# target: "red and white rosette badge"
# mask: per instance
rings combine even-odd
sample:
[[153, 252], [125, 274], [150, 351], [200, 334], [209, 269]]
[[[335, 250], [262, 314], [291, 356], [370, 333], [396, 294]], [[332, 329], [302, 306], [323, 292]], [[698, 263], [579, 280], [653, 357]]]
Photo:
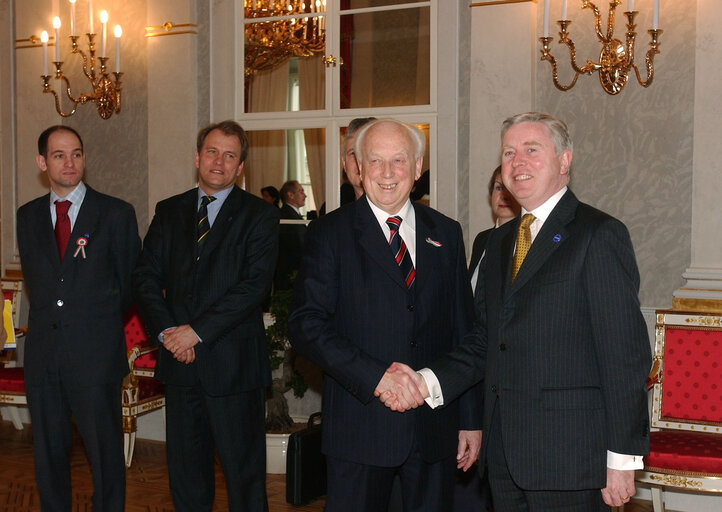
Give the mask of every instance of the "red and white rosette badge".
[[83, 257], [81, 258], [86, 259], [86, 256], [85, 247], [88, 243], [88, 238], [84, 237], [79, 237], [76, 242], [77, 247], [73, 255], [73, 257], [77, 257], [79, 253]]

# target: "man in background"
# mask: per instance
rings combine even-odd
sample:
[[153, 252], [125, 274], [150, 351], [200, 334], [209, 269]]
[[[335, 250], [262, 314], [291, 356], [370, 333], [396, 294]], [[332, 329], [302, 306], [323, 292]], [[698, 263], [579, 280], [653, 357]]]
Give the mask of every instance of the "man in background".
[[29, 324], [25, 344], [25, 384], [32, 424], [35, 471], [42, 511], [69, 511], [72, 505], [69, 457], [72, 444], [72, 419], [77, 426], [90, 463], [94, 490], [92, 500], [93, 510], [123, 512], [125, 499], [125, 473], [121, 418], [121, 383], [128, 370], [122, 317], [131, 304], [130, 276], [141, 248], [135, 213], [131, 204], [98, 192], [84, 183], [85, 157], [81, 136], [71, 127], [57, 125], [46, 129], [38, 139], [37, 166], [47, 175], [51, 192], [22, 206], [17, 212], [17, 238], [24, 279], [30, 302]]
[[268, 510], [265, 487], [264, 389], [270, 382], [270, 369], [261, 306], [270, 289], [277, 252], [279, 209], [235, 186], [248, 152], [248, 141], [245, 131], [232, 120], [204, 127], [198, 134], [195, 158], [199, 186], [160, 202], [145, 238], [143, 252], [133, 276], [134, 292], [152, 337], [162, 343], [155, 376], [166, 384], [166, 414], [167, 454], [171, 492], [176, 510], [180, 512], [211, 511], [214, 498], [214, 457], [217, 452], [224, 473], [228, 495], [227, 511], [264, 512]]
[[[306, 231], [306, 226], [302, 223], [282, 223], [279, 232], [279, 255], [274, 278], [274, 291], [287, 290], [292, 288], [292, 275], [297, 272], [300, 264]], [[281, 198], [283, 202], [280, 212], [282, 220], [304, 220], [299, 209], [305, 205], [306, 195], [301, 184], [297, 181], [293, 180], [285, 182], [280, 191]]]

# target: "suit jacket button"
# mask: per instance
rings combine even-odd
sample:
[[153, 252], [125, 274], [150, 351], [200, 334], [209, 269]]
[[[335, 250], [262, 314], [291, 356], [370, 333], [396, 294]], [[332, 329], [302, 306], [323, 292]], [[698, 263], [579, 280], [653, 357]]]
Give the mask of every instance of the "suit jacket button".
[[506, 345], [502, 343], [502, 344], [499, 345], [499, 350], [501, 351], [505, 351], [506, 349]]
[[64, 305], [64, 301], [60, 299], [59, 298], [56, 302], [56, 303], [58, 307], [62, 307]]
[[53, 323], [52, 325], [52, 329], [57, 330], [58, 327], [56, 323]]
[[64, 277], [62, 276], [60, 276], [59, 279], [60, 282], [64, 282]]
[[417, 346], [417, 342], [415, 340], [411, 340], [410, 342], [410, 346], [412, 347], [416, 347]]
[[414, 305], [412, 304], [407, 306], [408, 311], [413, 312], [414, 310]]
[[497, 387], [496, 385], [492, 385], [491, 387], [491, 391], [494, 393], [497, 393]]

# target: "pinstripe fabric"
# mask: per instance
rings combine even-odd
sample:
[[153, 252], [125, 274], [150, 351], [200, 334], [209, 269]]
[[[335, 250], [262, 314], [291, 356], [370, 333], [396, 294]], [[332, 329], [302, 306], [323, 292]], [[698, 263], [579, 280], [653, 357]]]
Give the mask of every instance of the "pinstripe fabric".
[[480, 424], [480, 397], [469, 395], [439, 410], [423, 407], [401, 414], [390, 411], [373, 394], [386, 368], [394, 361], [404, 362], [415, 368], [422, 368], [458, 344], [471, 322], [471, 291], [465, 267], [462, 232], [458, 223], [429, 208], [414, 203], [416, 219], [416, 266], [419, 270], [413, 288], [407, 287], [384, 234], [366, 199], [362, 198], [311, 223], [306, 239], [301, 267], [297, 278], [292, 312], [289, 318], [289, 337], [295, 349], [325, 371], [323, 406], [324, 415], [323, 450], [328, 455], [355, 463], [388, 467], [401, 465], [407, 458], [415, 442], [424, 461], [435, 462], [456, 453], [459, 427], [471, 430]]
[[475, 297], [477, 321], [464, 346], [430, 366], [441, 382], [445, 400], [452, 399], [474, 381], [484, 377], [484, 431], [487, 427], [495, 404], [500, 418], [504, 450], [512, 476], [521, 488], [529, 490], [568, 490], [603, 487], [606, 481], [606, 451], [640, 455], [648, 453], [648, 426], [645, 380], [651, 361], [646, 329], [637, 298], [639, 277], [629, 233], [620, 221], [579, 202], [571, 191], [566, 193], [542, 227], [513, 283], [509, 282], [517, 219], [493, 231], [488, 240], [480, 276], [482, 292]]

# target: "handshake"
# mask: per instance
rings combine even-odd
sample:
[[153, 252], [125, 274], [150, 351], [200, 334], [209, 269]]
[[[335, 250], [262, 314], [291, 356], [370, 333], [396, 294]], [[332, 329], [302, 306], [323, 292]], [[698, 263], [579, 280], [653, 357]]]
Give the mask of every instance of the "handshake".
[[387, 407], [396, 412], [402, 412], [415, 408], [424, 404], [424, 399], [430, 395], [428, 388], [424, 379], [421, 375], [407, 365], [397, 362], [393, 362], [385, 372], [378, 384], [374, 393]]

